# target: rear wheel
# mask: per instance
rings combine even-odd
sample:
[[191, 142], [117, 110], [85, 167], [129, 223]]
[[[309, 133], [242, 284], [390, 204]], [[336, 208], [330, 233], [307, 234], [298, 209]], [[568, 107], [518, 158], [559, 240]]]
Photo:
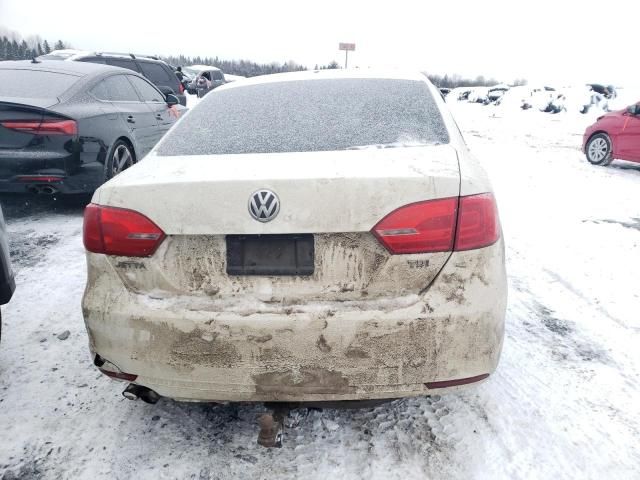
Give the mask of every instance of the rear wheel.
[[587, 143], [586, 148], [586, 156], [588, 161], [592, 164], [602, 166], [608, 166], [612, 161], [612, 143], [610, 138], [607, 134], [599, 133], [592, 136]]
[[122, 140], [118, 140], [114, 145], [107, 160], [106, 167], [106, 173], [105, 175], [107, 180], [112, 178], [133, 165], [135, 162], [135, 158], [133, 150], [130, 145]]

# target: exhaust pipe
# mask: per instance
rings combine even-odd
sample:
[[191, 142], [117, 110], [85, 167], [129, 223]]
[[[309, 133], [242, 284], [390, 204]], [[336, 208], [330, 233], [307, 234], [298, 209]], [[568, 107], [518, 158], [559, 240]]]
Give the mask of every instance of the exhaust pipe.
[[58, 189], [53, 186], [49, 185], [44, 185], [32, 184], [26, 187], [28, 192], [33, 194], [48, 195], [53, 195], [58, 193]]
[[155, 404], [160, 399], [160, 395], [156, 392], [146, 387], [139, 385], [133, 384], [129, 384], [122, 393], [124, 397], [130, 400], [135, 400], [140, 399], [147, 403], [151, 404]]
[[58, 190], [50, 185], [40, 186], [40, 191], [39, 193], [47, 195], [52, 195], [56, 193], [57, 193]]

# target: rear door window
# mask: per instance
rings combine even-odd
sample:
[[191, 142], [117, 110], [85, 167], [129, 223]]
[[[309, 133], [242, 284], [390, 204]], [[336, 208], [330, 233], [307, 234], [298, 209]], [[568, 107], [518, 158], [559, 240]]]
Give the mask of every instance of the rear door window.
[[91, 94], [98, 99], [103, 101], [107, 101], [111, 100], [109, 93], [104, 81], [101, 81], [90, 90]]
[[123, 102], [139, 102], [140, 98], [131, 84], [127, 79], [125, 75], [115, 75], [106, 78], [103, 82], [106, 89], [108, 98], [110, 101]]
[[127, 77], [134, 86], [140, 95], [144, 102], [160, 103], [164, 103], [164, 96], [153, 86], [149, 83], [143, 79], [132, 75], [127, 75]]
[[139, 70], [136, 64], [132, 59], [116, 58], [107, 58], [107, 64], [139, 72]]
[[148, 62], [144, 62], [140, 61], [139, 64], [142, 70], [143, 75], [156, 85], [161, 85], [170, 86], [174, 83], [166, 70], [159, 64]]
[[221, 71], [212, 71], [212, 74], [213, 80], [218, 80], [216, 81], [222, 80], [224, 79]]

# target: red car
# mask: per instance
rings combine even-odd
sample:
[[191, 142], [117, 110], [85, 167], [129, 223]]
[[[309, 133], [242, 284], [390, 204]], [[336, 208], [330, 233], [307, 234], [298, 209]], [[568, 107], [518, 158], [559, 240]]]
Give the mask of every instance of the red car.
[[625, 110], [608, 113], [598, 118], [596, 122], [586, 129], [583, 139], [583, 151], [586, 155], [588, 161], [593, 164], [605, 166], [610, 164], [615, 158], [640, 163], [640, 103], [630, 106]]

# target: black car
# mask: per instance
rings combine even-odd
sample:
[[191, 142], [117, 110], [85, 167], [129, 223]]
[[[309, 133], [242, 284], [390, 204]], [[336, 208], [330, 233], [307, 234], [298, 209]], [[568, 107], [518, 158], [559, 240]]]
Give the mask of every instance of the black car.
[[[15, 290], [15, 283], [13, 271], [11, 267], [8, 243], [6, 235], [6, 228], [1, 208], [0, 210], [0, 305], [3, 305], [9, 302]], [[0, 337], [1, 335], [1, 314], [0, 316]]]
[[79, 62], [41, 61], [0, 61], [0, 192], [65, 193], [82, 193], [91, 192], [104, 182], [144, 157], [185, 110], [173, 94], [165, 95], [141, 75], [115, 67]]
[[178, 98], [181, 105], [186, 106], [186, 97], [183, 84], [179, 81], [173, 69], [165, 62], [156, 57], [128, 54], [101, 52], [86, 52], [66, 49], [68, 50], [55, 50], [48, 54], [38, 57], [38, 60], [56, 60], [75, 61], [110, 65], [128, 69], [141, 74], [149, 80], [164, 94], [174, 94]]

